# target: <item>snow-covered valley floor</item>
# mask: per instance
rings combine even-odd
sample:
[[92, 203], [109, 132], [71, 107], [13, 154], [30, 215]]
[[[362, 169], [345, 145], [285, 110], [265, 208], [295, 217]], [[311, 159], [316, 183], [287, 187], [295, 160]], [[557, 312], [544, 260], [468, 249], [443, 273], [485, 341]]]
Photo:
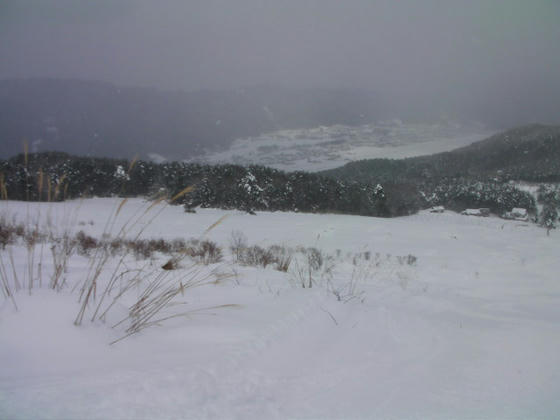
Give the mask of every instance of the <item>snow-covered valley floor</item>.
[[[449, 212], [388, 219], [349, 216], [259, 212], [256, 216], [234, 211], [199, 209], [196, 214], [184, 213], [182, 207], [159, 204], [126, 233], [132, 237], [142, 228], [144, 238], [208, 238], [224, 248], [223, 262], [200, 267], [201, 273], [212, 273], [222, 280], [186, 289], [179, 300], [189, 316], [170, 319], [110, 345], [126, 333], [122, 324], [112, 329], [145, 286], [141, 281], [115, 306], [104, 321], [89, 322], [95, 305], [91, 304], [81, 326], [72, 325], [79, 310], [79, 287], [88, 275], [88, 257], [72, 254], [65, 274], [66, 284], [59, 293], [45, 287], [53, 267], [48, 246], [44, 250], [42, 287], [15, 293], [16, 311], [12, 301], [0, 295], [0, 419], [65, 418], [162, 418], [310, 418], [551, 419], [560, 416], [560, 235], [526, 223], [462, 216]], [[118, 199], [93, 199], [60, 203], [0, 202], [0, 214], [4, 220], [38, 225], [60, 233], [64, 227], [100, 238], [104, 231], [114, 233], [150, 205], [140, 199], [126, 201], [112, 226], [105, 227], [122, 201]], [[330, 263], [329, 270], [315, 273], [313, 288], [301, 288], [301, 280], [309, 275], [302, 259], [294, 258], [287, 273], [233, 263], [229, 245], [233, 231], [243, 232], [251, 246], [316, 247]], [[25, 282], [29, 253], [21, 242], [0, 250], [7, 278], [11, 278], [11, 257], [20, 282]], [[146, 261], [127, 256], [120, 270], [132, 271], [141, 266], [149, 282], [169, 257], [159, 254]], [[99, 296], [103, 279], [112, 273], [120, 257], [111, 257], [100, 278]], [[179, 280], [189, 264], [184, 260], [183, 267], [169, 272]], [[35, 248], [35, 265], [40, 258], [40, 247]]]
[[[357, 160], [381, 158], [400, 159], [449, 151], [489, 137], [496, 132], [474, 123], [461, 124], [449, 122], [441, 123], [417, 123], [403, 122], [397, 119], [355, 126], [336, 125], [302, 129], [282, 130], [266, 133], [253, 137], [236, 139], [226, 150], [207, 152], [188, 161], [216, 164], [231, 163], [242, 165], [263, 165], [287, 171], [302, 170], [312, 172], [332, 169]], [[150, 156], [155, 161], [165, 161], [164, 157], [155, 153]]]

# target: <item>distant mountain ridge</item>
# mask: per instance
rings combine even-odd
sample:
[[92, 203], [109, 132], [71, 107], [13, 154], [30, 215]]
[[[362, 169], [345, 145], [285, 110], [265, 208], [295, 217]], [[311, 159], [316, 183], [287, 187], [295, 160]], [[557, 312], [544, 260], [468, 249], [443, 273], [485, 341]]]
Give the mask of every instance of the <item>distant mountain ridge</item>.
[[322, 174], [345, 180], [358, 180], [362, 182], [402, 182], [418, 184], [439, 182], [438, 180], [445, 178], [492, 179], [499, 181], [515, 180], [541, 182], [560, 182], [560, 126], [553, 126], [535, 124], [512, 129], [465, 147], [448, 152], [425, 156], [397, 160], [389, 159], [375, 159], [352, 162], [339, 168], [323, 172]]
[[263, 86], [227, 91], [170, 92], [147, 88], [120, 87], [104, 82], [50, 79], [17, 79], [0, 81], [0, 159], [22, 153], [24, 138], [33, 152], [58, 151], [79, 155], [120, 158], [130, 158], [136, 154], [145, 157], [153, 153], [175, 160], [187, 158], [203, 151], [226, 147], [236, 138], [256, 135], [277, 129], [315, 127], [321, 125], [344, 124], [352, 125], [391, 116], [391, 107], [378, 95], [369, 91], [334, 89], [296, 89]]

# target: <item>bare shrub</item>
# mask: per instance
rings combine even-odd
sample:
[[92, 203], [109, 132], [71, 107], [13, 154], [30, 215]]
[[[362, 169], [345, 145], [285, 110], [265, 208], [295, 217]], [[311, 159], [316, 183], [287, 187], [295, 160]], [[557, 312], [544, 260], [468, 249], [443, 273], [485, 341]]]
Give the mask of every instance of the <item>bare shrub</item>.
[[189, 239], [189, 240], [186, 244], [184, 249], [183, 250], [183, 254], [192, 258], [196, 258], [199, 257], [199, 250], [198, 252], [200, 241], [197, 239]]
[[323, 265], [324, 261], [323, 253], [316, 248], [312, 247], [305, 249], [305, 253], [307, 257], [307, 261], [310, 269], [314, 271], [318, 271]]
[[239, 263], [248, 266], [261, 267], [265, 268], [270, 265], [277, 263], [277, 258], [272, 249], [272, 247], [267, 249], [256, 245], [248, 247], [243, 249], [243, 250], [239, 257]]
[[123, 239], [121, 238], [114, 238], [108, 242], [108, 249], [112, 256], [114, 256], [122, 252], [122, 251], [125, 247], [125, 243]]
[[413, 255], [409, 254], [410, 255], [402, 256], [397, 256], [397, 260], [400, 265], [413, 265], [416, 263], [417, 259], [417, 257]]
[[152, 239], [148, 241], [148, 246], [152, 252], [158, 252], [166, 254], [168, 254], [172, 252], [172, 246], [171, 242], [165, 240], [160, 238], [161, 239]]
[[292, 261], [293, 254], [292, 250], [282, 246], [277, 245], [273, 245], [268, 249], [273, 255], [277, 270], [283, 272], [287, 272]]
[[94, 238], [86, 234], [82, 231], [79, 231], [76, 235], [77, 248], [79, 255], [89, 256], [93, 250], [97, 248], [99, 245], [98, 241]]
[[[64, 284], [63, 274], [66, 270], [68, 261], [79, 241], [71, 239], [68, 235], [65, 235], [61, 238], [52, 239], [51, 252], [53, 263], [53, 274], [52, 274], [49, 286], [51, 289], [60, 290]], [[88, 243], [88, 239], [84, 239], [84, 243]], [[90, 238], [94, 240], [97, 246], [96, 239]]]
[[146, 259], [152, 256], [153, 251], [150, 247], [150, 243], [146, 240], [137, 239], [135, 240], [130, 240], [125, 242], [126, 248], [130, 250], [134, 255], [138, 259]]
[[25, 236], [25, 232], [26, 230], [23, 224], [18, 224], [14, 226], [14, 231], [15, 235], [19, 237], [23, 237]]
[[292, 266], [289, 272], [294, 279], [301, 284], [302, 288], [312, 288], [314, 283], [315, 284], [324, 280], [329, 281], [332, 276], [332, 272], [335, 266], [335, 261], [334, 257], [323, 253], [315, 247], [305, 248], [297, 247], [297, 251], [302, 256], [294, 259]]
[[247, 239], [243, 232], [239, 231], [232, 231], [230, 241], [230, 249], [234, 258], [236, 262], [240, 262], [241, 257], [244, 250], [248, 247], [247, 243]]
[[190, 242], [190, 246], [182, 239], [176, 239], [169, 241], [161, 238], [157, 239], [139, 239], [127, 240], [121, 237], [114, 238], [110, 239], [106, 237], [102, 241], [98, 241], [98, 247], [106, 247], [112, 256], [129, 252], [133, 253], [137, 259], [144, 259], [151, 258], [155, 252], [166, 254], [182, 253], [191, 256], [199, 255], [193, 247], [194, 241]]
[[171, 248], [172, 252], [176, 253], [180, 253], [184, 252], [187, 246], [185, 241], [183, 239], [177, 238], [172, 240], [171, 244]]
[[23, 236], [26, 247], [31, 248], [36, 246], [39, 242], [43, 241], [46, 237], [46, 235], [42, 234], [37, 227], [33, 228], [33, 229], [25, 231]]
[[5, 250], [6, 246], [14, 243], [17, 236], [16, 231], [16, 227], [13, 225], [6, 222], [3, 217], [0, 221], [0, 246]]
[[24, 230], [24, 237], [23, 235], [24, 242], [27, 252], [27, 284], [30, 295], [31, 291], [34, 287], [34, 283], [35, 277], [33, 270], [35, 265], [35, 249], [36, 245], [44, 240], [47, 236], [40, 232], [37, 225], [30, 229]]
[[222, 250], [216, 243], [209, 240], [203, 240], [200, 244], [202, 263], [206, 265], [211, 264], [217, 263], [221, 261], [223, 257]]
[[161, 239], [142, 239], [124, 240], [120, 238], [117, 238], [109, 242], [109, 246], [112, 254], [122, 253], [125, 249], [130, 252], [138, 259], [147, 259], [152, 257], [155, 252], [159, 252], [165, 254], [171, 254], [174, 249], [173, 243], [160, 238]]
[[182, 253], [200, 262], [205, 265], [217, 263], [222, 261], [223, 257], [222, 250], [216, 243], [209, 240], [204, 240], [190, 239], [186, 245]]
[[292, 256], [291, 254], [289, 255], [284, 255], [279, 258], [276, 263], [276, 267], [278, 271], [284, 272], [288, 272], [288, 270], [292, 261]]
[[257, 251], [255, 254], [257, 261], [258, 264], [265, 268], [274, 262], [274, 256], [270, 250], [258, 247], [253, 247]]

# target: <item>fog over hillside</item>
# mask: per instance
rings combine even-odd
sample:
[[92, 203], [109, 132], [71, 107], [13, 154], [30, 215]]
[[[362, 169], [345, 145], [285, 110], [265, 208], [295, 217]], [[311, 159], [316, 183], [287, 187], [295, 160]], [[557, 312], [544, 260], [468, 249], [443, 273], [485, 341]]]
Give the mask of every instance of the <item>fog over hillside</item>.
[[[265, 2], [254, 0], [224, 1], [131, 0], [84, 2], [65, 0], [26, 1], [4, 0], [0, 5], [0, 79], [52, 78], [102, 81], [116, 85], [90, 85], [83, 88], [91, 93], [77, 93], [76, 85], [58, 85], [58, 95], [47, 100], [25, 85], [10, 94], [1, 88], [2, 124], [22, 124], [27, 130], [10, 129], [0, 133], [2, 145], [37, 140], [38, 125], [67, 124], [77, 129], [63, 146], [68, 152], [121, 155], [137, 149], [142, 153], [147, 142], [162, 147], [162, 154], [175, 154], [179, 146], [190, 151], [224, 144], [238, 137], [252, 136], [279, 129], [308, 128], [316, 125], [369, 123], [388, 118], [421, 121], [449, 120], [478, 121], [497, 129], [532, 123], [560, 123], [560, 80], [557, 70], [560, 66], [560, 3], [553, 1], [422, 1], [316, 0]], [[110, 132], [96, 144], [92, 136]], [[109, 92], [119, 88], [123, 95], [120, 99]], [[49, 112], [33, 113], [43, 104]], [[9, 147], [3, 147], [3, 154], [13, 153]], [[20, 117], [16, 123], [10, 111]], [[148, 92], [137, 87], [151, 87]]]
[[33, 152], [57, 150], [84, 155], [129, 158], [136, 154], [146, 158], [155, 154], [178, 160], [226, 147], [235, 139], [288, 128], [311, 128], [321, 125], [347, 124], [354, 125], [386, 118], [396, 113], [387, 99], [374, 92], [351, 89], [258, 87], [218, 91], [174, 92], [145, 88], [123, 87], [104, 82], [50, 79], [16, 79], [0, 81], [0, 137], [4, 146], [0, 152], [0, 158], [21, 153], [24, 138]]

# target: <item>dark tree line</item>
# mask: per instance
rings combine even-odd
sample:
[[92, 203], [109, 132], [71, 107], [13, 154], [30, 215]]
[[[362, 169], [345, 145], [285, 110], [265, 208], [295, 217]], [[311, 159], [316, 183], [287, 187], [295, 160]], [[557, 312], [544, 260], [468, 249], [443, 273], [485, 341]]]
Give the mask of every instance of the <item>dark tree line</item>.
[[404, 187], [390, 184], [386, 186], [339, 180], [303, 172], [288, 173], [263, 166], [209, 165], [175, 162], [159, 164], [143, 161], [130, 161], [115, 159], [75, 157], [60, 153], [44, 153], [18, 156], [0, 163], [2, 189], [10, 199], [42, 201], [95, 196], [158, 196], [165, 194], [170, 198], [188, 186], [195, 186], [194, 191], [178, 200], [188, 211], [198, 207], [211, 207], [227, 209], [238, 209], [250, 212], [261, 210], [277, 211], [326, 212], [387, 217], [409, 214], [418, 210], [419, 206], [416, 202], [411, 206], [409, 191]]
[[248, 211], [289, 211], [319, 213], [323, 212], [386, 217], [392, 217], [412, 214], [431, 205], [443, 205], [456, 211], [469, 207], [487, 207], [498, 214], [515, 207], [523, 207], [535, 211], [534, 201], [530, 194], [521, 191], [510, 185], [497, 182], [476, 182], [466, 179], [443, 179], [436, 183], [419, 185], [403, 182], [360, 182], [353, 180], [342, 180], [305, 172], [286, 172], [262, 166], [214, 165], [174, 162], [158, 164], [152, 162], [99, 158], [74, 157], [65, 153], [49, 153], [22, 155], [0, 162], [0, 190], [2, 197], [19, 200], [56, 201], [71, 198], [99, 196], [173, 196], [188, 186], [194, 186], [194, 190], [177, 201], [191, 212], [197, 207], [210, 207]]
[[[489, 208], [493, 213], [500, 214], [515, 207], [526, 208], [529, 212], [536, 213], [535, 201], [530, 194], [519, 190], [512, 185], [509, 181], [548, 182], [560, 182], [560, 127], [535, 124], [510, 130], [471, 145], [448, 152], [399, 160], [389, 159], [380, 159], [366, 160], [349, 163], [341, 167], [321, 174], [345, 181], [377, 182], [384, 185], [388, 182], [393, 182], [399, 185], [409, 185], [410, 194], [415, 197], [414, 190], [421, 194], [418, 205], [441, 205], [454, 210], [485, 207]], [[546, 205], [547, 214], [552, 215], [551, 205]], [[545, 220], [553, 220], [551, 215]]]
[[511, 184], [492, 181], [474, 181], [466, 179], [445, 179], [434, 185], [426, 185], [424, 188], [424, 195], [427, 201], [432, 205], [443, 205], [447, 208], [458, 211], [468, 208], [488, 208], [492, 213], [500, 215], [516, 207], [524, 208], [531, 213], [536, 212], [535, 200], [531, 194], [520, 190]]

